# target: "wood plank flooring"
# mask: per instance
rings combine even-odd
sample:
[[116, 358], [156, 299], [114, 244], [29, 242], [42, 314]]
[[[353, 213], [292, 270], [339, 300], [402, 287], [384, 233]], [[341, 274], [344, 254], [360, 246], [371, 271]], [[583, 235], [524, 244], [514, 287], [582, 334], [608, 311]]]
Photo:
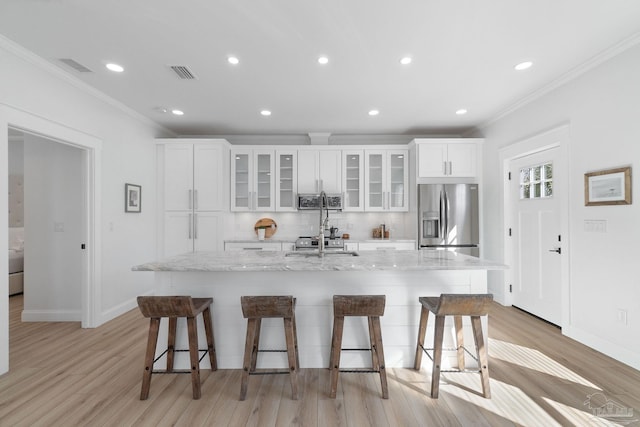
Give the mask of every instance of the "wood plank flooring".
[[[420, 372], [409, 369], [388, 369], [390, 400], [381, 399], [380, 383], [377, 374], [341, 374], [336, 399], [329, 399], [329, 372], [325, 369], [301, 369], [300, 400], [292, 401], [288, 375], [252, 376], [246, 401], [238, 401], [241, 377], [240, 370], [202, 371], [202, 399], [191, 400], [190, 375], [157, 375], [153, 377], [149, 400], [140, 402], [139, 397], [148, 322], [136, 309], [96, 329], [81, 329], [79, 323], [21, 323], [23, 296], [10, 297], [10, 372], [0, 377], [0, 426], [359, 426], [491, 426], [618, 425], [629, 421], [640, 426], [640, 372], [562, 336], [558, 329], [514, 308], [493, 304], [489, 324], [489, 351], [492, 400], [482, 398], [479, 374], [443, 374], [439, 399], [430, 399], [430, 361], [426, 359]], [[616, 419], [596, 418], [592, 408], [606, 403], [627, 411]]]

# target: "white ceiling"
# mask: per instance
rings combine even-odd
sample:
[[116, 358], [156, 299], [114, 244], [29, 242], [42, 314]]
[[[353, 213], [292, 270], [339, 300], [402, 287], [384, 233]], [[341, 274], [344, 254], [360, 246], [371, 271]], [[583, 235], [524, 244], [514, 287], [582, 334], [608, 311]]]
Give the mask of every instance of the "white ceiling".
[[[315, 131], [336, 134], [459, 134], [488, 121], [518, 101], [565, 75], [590, 59], [640, 31], [640, 1], [634, 0], [281, 0], [1, 0], [0, 5], [0, 33], [100, 91], [179, 135], [251, 134], [304, 134]], [[168, 65], [186, 65], [198, 79], [180, 81]], [[69, 57], [93, 71], [81, 74], [58, 61]], [[525, 60], [532, 60], [535, 66], [524, 72], [514, 72], [514, 65]], [[106, 62], [117, 62], [126, 68], [118, 75], [105, 69]], [[182, 117], [157, 111], [157, 107], [176, 108], [186, 112]], [[226, 62], [229, 55], [235, 55], [242, 61], [235, 67]], [[319, 55], [327, 55], [331, 61], [323, 67], [316, 62]], [[401, 56], [412, 56], [412, 65], [400, 65]], [[272, 110], [270, 118], [259, 115], [262, 108]], [[460, 117], [454, 113], [464, 107], [469, 113]], [[372, 108], [381, 111], [377, 117], [367, 115]]]

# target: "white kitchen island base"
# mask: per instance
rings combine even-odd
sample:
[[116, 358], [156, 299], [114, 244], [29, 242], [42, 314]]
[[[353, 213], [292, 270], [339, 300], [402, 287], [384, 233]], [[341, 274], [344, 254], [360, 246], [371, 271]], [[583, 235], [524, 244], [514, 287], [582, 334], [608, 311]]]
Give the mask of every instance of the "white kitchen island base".
[[[292, 295], [297, 299], [296, 316], [301, 368], [328, 368], [333, 318], [332, 295], [386, 294], [386, 309], [381, 321], [384, 350], [387, 367], [413, 367], [420, 311], [419, 296], [438, 296], [442, 293], [487, 293], [487, 273], [485, 268], [460, 270], [448, 269], [373, 271], [156, 271], [159, 295], [190, 295], [194, 297], [213, 297], [214, 301], [212, 308], [218, 365], [221, 369], [240, 369], [242, 365], [246, 328], [240, 305], [240, 297], [244, 295]], [[345, 318], [343, 348], [368, 348], [368, 331], [366, 318]], [[285, 349], [282, 319], [265, 319], [262, 324], [261, 349]], [[370, 366], [370, 352], [344, 351], [341, 358], [341, 368]], [[286, 353], [268, 353], [258, 355], [258, 368], [287, 368]], [[186, 324], [179, 321], [177, 348], [187, 348]], [[474, 353], [473, 337], [469, 323], [464, 323], [465, 341]], [[454, 336], [452, 321], [445, 336], [445, 347], [452, 347]], [[449, 365], [455, 366], [455, 352], [443, 356], [443, 370]], [[177, 354], [176, 367], [188, 367], [188, 355]], [[432, 347], [434, 318], [430, 318], [426, 342]], [[166, 323], [162, 323], [159, 343], [166, 342]], [[203, 330], [198, 333], [202, 340], [201, 347], [206, 346]], [[208, 368], [208, 361], [202, 360], [202, 368]], [[482, 319], [486, 334], [487, 319]], [[202, 322], [198, 318], [198, 327], [202, 330]], [[474, 361], [470, 359], [468, 364], [473, 367]], [[158, 367], [165, 363], [161, 358]]]

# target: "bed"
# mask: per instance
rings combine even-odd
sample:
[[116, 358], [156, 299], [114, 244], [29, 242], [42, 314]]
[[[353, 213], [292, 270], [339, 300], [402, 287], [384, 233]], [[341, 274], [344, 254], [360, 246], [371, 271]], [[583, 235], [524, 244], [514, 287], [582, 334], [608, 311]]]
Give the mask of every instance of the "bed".
[[22, 293], [24, 288], [23, 284], [24, 266], [24, 228], [18, 227], [9, 227], [9, 250], [8, 255], [9, 277], [9, 295], [12, 295]]

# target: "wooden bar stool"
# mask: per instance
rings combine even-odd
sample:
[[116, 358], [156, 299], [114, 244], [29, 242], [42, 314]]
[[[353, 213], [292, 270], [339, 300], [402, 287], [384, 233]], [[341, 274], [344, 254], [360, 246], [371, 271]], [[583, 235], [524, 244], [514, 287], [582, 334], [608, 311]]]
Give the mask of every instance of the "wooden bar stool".
[[[143, 316], [150, 318], [150, 323], [140, 400], [147, 400], [149, 393], [152, 373], [191, 373], [193, 399], [201, 398], [200, 373], [199, 363], [208, 352], [212, 370], [217, 370], [217, 365], [210, 308], [213, 298], [192, 298], [188, 296], [138, 296], [137, 301]], [[183, 317], [187, 319], [189, 350], [184, 350], [175, 349], [177, 317]], [[160, 322], [163, 317], [168, 318], [169, 324], [167, 349], [155, 359], [155, 355]], [[190, 352], [190, 370], [173, 370], [174, 352]], [[202, 312], [208, 349], [198, 349], [198, 342], [196, 316]], [[167, 355], [167, 364], [166, 371], [153, 371], [153, 364], [165, 354]], [[199, 352], [204, 352], [200, 358]]]
[[[339, 372], [379, 373], [380, 377], [383, 398], [388, 400], [388, 390], [380, 321], [380, 316], [384, 315], [386, 295], [333, 295], [334, 318], [329, 370], [330, 369], [331, 382], [330, 397], [336, 398], [338, 378]], [[355, 348], [342, 348], [342, 341], [344, 321], [344, 316], [367, 316], [368, 322], [370, 348], [359, 349]], [[348, 351], [371, 351], [372, 363], [372, 369], [339, 369], [341, 350]]]
[[[241, 303], [244, 318], [248, 318], [240, 396], [241, 401], [245, 400], [248, 388], [249, 375], [281, 374], [288, 373], [290, 377], [292, 392], [292, 400], [298, 400], [298, 378], [299, 362], [297, 336], [295, 317], [295, 299], [291, 296], [241, 296]], [[286, 344], [286, 350], [259, 350], [259, 343], [262, 318], [283, 318]], [[258, 352], [287, 352], [289, 366], [288, 370], [266, 370], [256, 371], [257, 358]]]
[[[420, 320], [414, 367], [416, 370], [420, 370], [423, 351], [433, 362], [431, 393], [432, 398], [438, 398], [440, 374], [442, 372], [480, 372], [484, 398], [490, 398], [489, 378], [487, 349], [484, 341], [480, 316], [487, 315], [493, 298], [492, 294], [441, 294], [441, 297], [420, 297], [419, 300], [422, 306]], [[456, 333], [456, 349], [443, 349], [443, 343], [445, 316], [454, 316], [454, 322]], [[470, 316], [476, 348], [477, 357], [470, 353], [464, 346], [464, 342], [462, 326], [462, 316]], [[457, 350], [458, 370], [441, 371], [442, 350]], [[433, 348], [425, 348], [424, 343], [429, 312], [434, 313], [436, 317]], [[465, 371], [464, 351], [478, 362], [479, 367], [478, 371]], [[433, 358], [427, 351], [433, 349]]]

